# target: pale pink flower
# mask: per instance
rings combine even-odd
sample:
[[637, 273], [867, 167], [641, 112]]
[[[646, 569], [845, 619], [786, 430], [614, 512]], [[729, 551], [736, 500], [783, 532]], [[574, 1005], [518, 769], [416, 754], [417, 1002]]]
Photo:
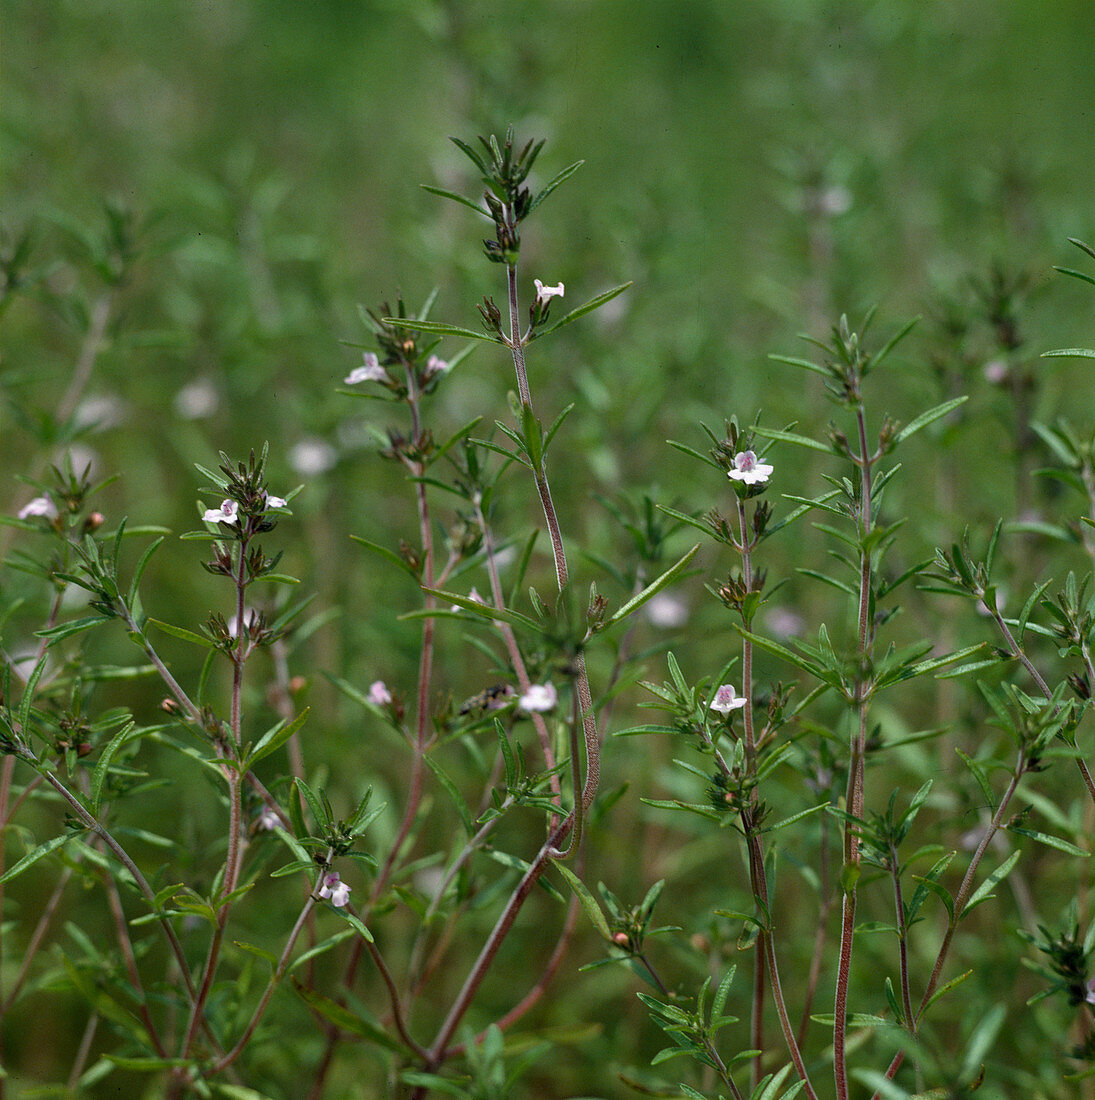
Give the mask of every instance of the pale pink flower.
[[32, 517], [43, 517], [53, 520], [58, 514], [56, 506], [49, 496], [43, 495], [30, 500], [18, 513], [18, 519], [26, 519]]
[[392, 696], [390, 691], [382, 680], [376, 680], [370, 686], [368, 697], [369, 701], [377, 706], [386, 706], [392, 702]]
[[729, 479], [741, 481], [748, 486], [765, 483], [773, 472], [773, 466], [759, 462], [755, 453], [751, 450], [747, 450], [736, 455], [733, 460], [734, 468], [728, 472]]
[[1001, 359], [994, 359], [985, 364], [983, 368], [983, 376], [990, 384], [1001, 385], [1007, 381], [1009, 372], [1007, 363]]
[[354, 369], [344, 380], [345, 384], [352, 385], [368, 381], [382, 382], [388, 379], [387, 373], [379, 362], [378, 356], [372, 352], [364, 352], [363, 357], [363, 365]]
[[203, 516], [203, 520], [208, 523], [222, 523], [233, 525], [238, 522], [238, 503], [231, 499], [223, 500], [219, 509], [207, 509]]
[[519, 698], [519, 707], [527, 712], [545, 712], [554, 708], [557, 702], [557, 690], [550, 682], [542, 685], [535, 684], [530, 685], [528, 691]]
[[339, 872], [331, 872], [323, 875], [321, 880], [322, 884], [318, 892], [319, 898], [328, 899], [334, 907], [343, 907], [348, 904], [350, 893], [350, 887], [341, 882]]
[[564, 297], [564, 284], [561, 282], [554, 287], [546, 286], [538, 279], [534, 279], [534, 283], [537, 292], [536, 297], [538, 302], [542, 305], [546, 305], [553, 296]]
[[738, 697], [734, 686], [730, 684], [724, 684], [717, 689], [710, 704], [710, 709], [723, 714], [728, 714], [734, 710], [744, 708], [746, 701], [744, 697]]
[[278, 827], [281, 823], [279, 816], [274, 810], [268, 807], [260, 815], [258, 821], [258, 828], [265, 830], [272, 830]]
[[449, 362], [440, 358], [435, 355], [431, 355], [427, 361], [424, 374], [427, 379], [437, 374], [447, 372], [450, 368]]
[[285, 508], [288, 502], [283, 498], [265, 493], [264, 493], [264, 501], [266, 508], [270, 509]]

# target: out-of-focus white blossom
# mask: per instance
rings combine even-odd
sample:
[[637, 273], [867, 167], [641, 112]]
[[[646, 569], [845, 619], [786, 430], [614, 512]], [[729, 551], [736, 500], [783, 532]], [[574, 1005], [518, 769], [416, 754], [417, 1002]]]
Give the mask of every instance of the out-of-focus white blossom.
[[23, 520], [33, 517], [43, 517], [52, 520], [58, 515], [57, 507], [49, 496], [43, 495], [32, 499], [18, 511], [18, 518]]
[[305, 477], [317, 476], [331, 469], [337, 461], [337, 452], [331, 445], [320, 439], [311, 438], [302, 441], [293, 446], [289, 454], [289, 461], [295, 472]]
[[551, 683], [530, 685], [527, 692], [522, 695], [519, 700], [519, 707], [527, 712], [546, 712], [554, 708], [557, 702], [557, 690]]
[[177, 392], [174, 399], [174, 407], [178, 416], [187, 420], [195, 420], [207, 418], [213, 415], [219, 406], [220, 396], [214, 384], [208, 379], [199, 379], [189, 383]]

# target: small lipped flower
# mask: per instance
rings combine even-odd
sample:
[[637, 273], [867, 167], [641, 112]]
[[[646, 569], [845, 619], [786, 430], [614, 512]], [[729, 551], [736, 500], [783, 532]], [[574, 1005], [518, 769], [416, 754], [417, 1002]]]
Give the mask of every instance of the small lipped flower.
[[378, 356], [372, 352], [364, 352], [363, 357], [363, 365], [356, 368], [343, 380], [346, 385], [354, 385], [364, 382], [381, 382], [388, 381], [388, 374], [380, 364]]
[[534, 284], [536, 288], [536, 301], [542, 305], [546, 305], [553, 296], [563, 297], [565, 289], [562, 282], [553, 287], [544, 285], [542, 281], [538, 279], [534, 279]]
[[716, 691], [710, 703], [710, 709], [722, 714], [728, 714], [735, 710], [744, 708], [746, 701], [744, 697], [737, 696], [735, 687], [731, 684], [723, 684]]
[[759, 462], [756, 453], [750, 449], [735, 455], [733, 462], [733, 469], [728, 471], [728, 476], [731, 480], [740, 481], [749, 486], [766, 483], [773, 471], [773, 466]]
[[257, 821], [257, 827], [262, 830], [271, 831], [278, 827], [281, 823], [279, 816], [273, 809], [267, 807], [260, 815]]
[[526, 712], [546, 712], [552, 710], [556, 705], [558, 697], [556, 688], [550, 682], [545, 684], [532, 684], [519, 700], [519, 707]]
[[269, 494], [264, 491], [263, 496], [266, 509], [278, 509], [287, 507], [287, 501], [283, 498]]
[[219, 509], [207, 509], [202, 517], [205, 523], [224, 523], [230, 525], [237, 525], [239, 518], [238, 511], [239, 505], [234, 499], [224, 499]]
[[392, 701], [392, 696], [390, 691], [382, 680], [378, 680], [371, 683], [368, 695], [368, 701], [377, 706], [388, 706]]
[[442, 359], [436, 355], [430, 355], [425, 366], [423, 377], [427, 380], [437, 375], [447, 372], [450, 368], [450, 363]]
[[1095, 1005], [1095, 978], [1093, 978], [1086, 983], [1086, 995], [1084, 999], [1086, 1003]]
[[30, 500], [18, 513], [18, 518], [24, 520], [33, 517], [43, 517], [50, 520], [57, 518], [58, 511], [52, 499], [48, 496], [43, 495]]
[[339, 872], [331, 872], [323, 875], [321, 879], [322, 884], [318, 892], [318, 896], [323, 899], [328, 899], [334, 907], [339, 908], [346, 906], [349, 900], [350, 892], [350, 887], [341, 881]]

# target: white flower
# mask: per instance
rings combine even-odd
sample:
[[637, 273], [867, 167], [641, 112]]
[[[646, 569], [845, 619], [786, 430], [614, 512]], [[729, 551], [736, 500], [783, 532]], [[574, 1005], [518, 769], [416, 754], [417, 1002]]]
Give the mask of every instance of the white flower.
[[375, 705], [380, 706], [386, 706], [392, 702], [392, 696], [390, 691], [382, 680], [377, 680], [372, 683], [369, 690], [368, 697], [369, 701]]
[[35, 498], [28, 502], [18, 513], [18, 519], [26, 519], [33, 516], [41, 516], [50, 519], [56, 518], [58, 510], [50, 497], [44, 495]]
[[348, 903], [350, 894], [349, 886], [341, 882], [339, 873], [333, 872], [322, 875], [322, 884], [318, 892], [320, 898], [329, 899], [332, 905], [336, 907], [343, 907]]
[[219, 394], [213, 383], [207, 379], [200, 379], [188, 384], [178, 391], [174, 399], [174, 406], [177, 414], [183, 419], [192, 420], [202, 419], [211, 416], [216, 410], [219, 404]]
[[554, 708], [557, 702], [557, 691], [551, 683], [539, 685], [535, 684], [529, 686], [528, 691], [519, 698], [519, 707], [527, 712], [545, 712]]
[[1086, 984], [1086, 991], [1085, 1002], [1091, 1004], [1095, 1004], [1095, 977]]
[[667, 592], [659, 592], [649, 599], [644, 608], [647, 617], [653, 626], [668, 629], [678, 627], [688, 620], [688, 608], [685, 602], [678, 597]]
[[258, 821], [258, 828], [265, 830], [273, 830], [281, 824], [278, 814], [272, 809], [268, 807], [260, 815]]
[[298, 443], [290, 450], [289, 461], [293, 468], [298, 474], [307, 477], [320, 475], [334, 466], [337, 460], [337, 452], [332, 446], [323, 440], [309, 438]]
[[207, 509], [202, 517], [205, 523], [222, 523], [233, 525], [238, 522], [238, 503], [231, 499], [223, 500], [219, 509]]
[[734, 686], [730, 684], [724, 684], [718, 688], [710, 704], [710, 709], [726, 715], [736, 709], [744, 708], [746, 701], [744, 697], [738, 697]]
[[435, 355], [431, 355], [427, 361], [425, 369], [425, 377], [429, 378], [437, 374], [447, 372], [450, 368], [450, 363], [442, 359]]
[[839, 185], [834, 185], [823, 189], [817, 197], [817, 209], [822, 214], [830, 216], [838, 216], [846, 212], [851, 208], [853, 196], [847, 188]]
[[755, 453], [751, 449], [735, 455], [733, 462], [735, 468], [727, 472], [730, 479], [741, 481], [748, 485], [761, 484], [765, 483], [773, 472], [773, 466], [759, 462]]
[[123, 404], [118, 397], [111, 395], [98, 395], [89, 397], [82, 401], [76, 410], [73, 419], [76, 426], [96, 431], [100, 431], [115, 427], [126, 420], [126, 412]]
[[364, 365], [354, 369], [344, 380], [345, 384], [352, 385], [368, 381], [382, 382], [388, 380], [388, 375], [379, 362], [378, 356], [372, 352], [365, 352], [363, 355]]
[[534, 283], [537, 292], [536, 297], [538, 302], [542, 305], [546, 305], [553, 296], [564, 297], [564, 284], [561, 282], [554, 287], [546, 286], [539, 279], [535, 279]]
[[269, 494], [264, 492], [264, 502], [267, 509], [271, 509], [286, 508], [288, 502], [283, 498]]
[[[252, 625], [257, 621], [259, 613], [253, 608], [245, 608], [243, 617], [244, 619], [245, 628], [249, 631]], [[239, 627], [237, 615], [233, 615], [228, 621], [227, 625], [230, 635], [235, 637], [239, 635]]]

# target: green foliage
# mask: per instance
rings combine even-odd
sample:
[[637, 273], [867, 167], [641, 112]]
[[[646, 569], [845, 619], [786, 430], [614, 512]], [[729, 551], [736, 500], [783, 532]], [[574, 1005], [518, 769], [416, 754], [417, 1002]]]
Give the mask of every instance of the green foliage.
[[[1082, 48], [1087, 9], [1007, 0], [986, 27], [981, 9], [804, 4], [578, 5], [565, 17], [540, 4], [16, 4], [6, 14], [5, 208], [0, 236], [0, 450], [8, 476], [0, 528], [0, 1091], [255, 1097], [640, 1095], [745, 1096], [1079, 1095], [1092, 1074], [1089, 890], [1095, 451], [1090, 342], [1090, 122], [1075, 112], [1095, 88]], [[804, 328], [812, 357], [782, 354]], [[1062, 267], [1066, 237], [1085, 259]]]

